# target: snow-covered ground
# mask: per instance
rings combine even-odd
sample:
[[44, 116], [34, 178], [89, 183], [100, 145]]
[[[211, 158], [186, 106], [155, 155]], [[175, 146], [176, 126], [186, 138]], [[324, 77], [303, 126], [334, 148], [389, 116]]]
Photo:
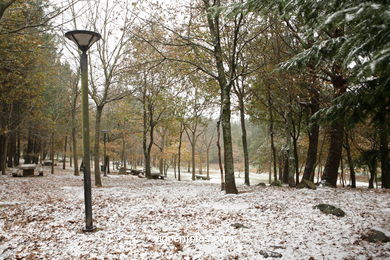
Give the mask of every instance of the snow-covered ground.
[[[61, 259], [178, 259], [186, 258], [201, 259], [261, 259], [267, 255], [284, 259], [347, 259], [388, 259], [390, 255], [390, 244], [374, 244], [361, 240], [361, 235], [370, 228], [378, 229], [390, 236], [390, 192], [381, 190], [320, 188], [316, 191], [291, 189], [287, 187], [239, 186], [240, 195], [226, 195], [218, 189], [220, 185], [204, 181], [148, 180], [132, 176], [111, 175], [103, 178], [104, 188], [93, 188], [93, 206], [94, 222], [99, 229], [93, 233], [81, 233], [84, 223], [84, 211], [82, 177], [72, 176], [70, 171], [57, 171], [56, 175], [50, 175], [45, 168], [45, 177], [15, 178], [8, 176], [0, 176], [0, 259], [30, 258]], [[312, 207], [320, 203], [330, 203], [343, 209], [347, 215], [341, 218], [331, 215], [325, 215]], [[236, 228], [237, 223], [245, 226]]]

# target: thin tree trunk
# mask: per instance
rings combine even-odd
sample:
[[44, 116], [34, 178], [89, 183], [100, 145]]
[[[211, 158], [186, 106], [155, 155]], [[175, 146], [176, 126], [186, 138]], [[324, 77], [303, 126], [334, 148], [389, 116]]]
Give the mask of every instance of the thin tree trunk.
[[244, 154], [244, 165], [245, 185], [250, 185], [249, 170], [249, 158], [247, 142], [247, 136], [245, 118], [245, 108], [243, 98], [244, 97], [240, 96], [239, 101], [240, 118], [242, 134], [243, 156]]
[[[73, 166], [73, 162], [72, 149], [72, 144], [70, 140], [69, 143], [69, 150], [70, 154], [69, 159], [69, 166], [72, 167]], [[71, 139], [71, 136], [70, 137]]]
[[2, 135], [3, 142], [2, 143], [3, 148], [2, 146], [1, 161], [1, 165], [2, 175], [6, 175], [6, 166], [7, 150], [9, 139], [9, 135], [10, 134], [6, 133]]
[[342, 156], [340, 161], [341, 175], [341, 183], [344, 189], [345, 186], [344, 173], [344, 162]]
[[388, 138], [388, 134], [387, 129], [388, 128], [384, 127], [380, 130], [379, 136], [380, 140], [380, 154], [381, 170], [381, 174], [382, 188], [386, 188], [389, 189], [390, 187], [390, 168], [389, 157]]
[[351, 149], [350, 149], [348, 133], [346, 131], [345, 136], [345, 149], [347, 154], [347, 158], [350, 171], [351, 187], [352, 188], [356, 188], [356, 175], [354, 170], [354, 166], [351, 154]]
[[19, 165], [21, 149], [20, 134], [18, 130], [16, 133], [16, 149], [14, 157], [14, 165], [17, 166]]
[[177, 159], [176, 155], [174, 155], [173, 162], [174, 177], [176, 180], [177, 178], [177, 167], [176, 169], [177, 163]]
[[193, 133], [193, 138], [191, 144], [191, 156], [192, 172], [192, 179], [194, 182], [195, 178], [195, 166], [196, 168], [195, 161], [195, 138], [196, 138], [194, 134]]
[[293, 144], [292, 140], [292, 116], [291, 105], [289, 105], [288, 111], [286, 114], [287, 123], [286, 126], [287, 149], [287, 162], [288, 160], [287, 169], [287, 180], [290, 187], [292, 187], [296, 186], [295, 180], [294, 177], [295, 160]]
[[103, 108], [102, 106], [97, 106], [96, 111], [95, 131], [95, 135], [94, 152], [94, 160], [95, 180], [95, 186], [97, 187], [101, 187], [102, 185], [100, 169], [99, 165], [100, 165], [100, 138], [100, 133], [101, 119]]
[[178, 156], [178, 181], [181, 181], [181, 155], [182, 139], [183, 131], [184, 131], [183, 127], [183, 123], [181, 121], [180, 124], [180, 128], [179, 139]]
[[7, 159], [7, 165], [9, 168], [13, 168], [15, 164], [14, 161], [14, 155], [16, 151], [16, 132], [14, 131], [12, 132], [11, 132], [8, 143], [7, 154], [8, 152]]
[[374, 181], [376, 177], [376, 169], [377, 167], [376, 158], [370, 158], [368, 164], [369, 169], [370, 173], [369, 184], [369, 189], [374, 188]]
[[65, 163], [66, 161], [67, 145], [67, 136], [65, 136], [64, 147], [63, 161], [63, 165], [62, 168], [65, 169], [66, 167]]
[[209, 158], [209, 148], [207, 148], [206, 151], [206, 168], [207, 174], [207, 178], [208, 180], [210, 176], [209, 165], [210, 165]]
[[225, 184], [224, 179], [225, 181], [224, 175], [224, 171], [222, 161], [221, 149], [220, 142], [220, 121], [217, 121], [217, 140], [216, 144], [218, 149], [218, 159], [220, 172], [221, 178], [221, 190], [225, 190]]
[[54, 132], [52, 132], [51, 135], [51, 154], [50, 152], [51, 160], [51, 174], [54, 174]]
[[80, 175], [79, 173], [78, 162], [77, 147], [76, 132], [76, 128], [74, 127], [72, 127], [72, 143], [73, 149], [74, 167], [74, 174], [75, 176], [79, 176]]
[[298, 184], [300, 179], [299, 177], [300, 173], [299, 168], [299, 160], [297, 140], [294, 136], [292, 139], [293, 147], [294, 163], [295, 175], [295, 184]]
[[270, 87], [267, 84], [267, 101], [268, 105], [269, 121], [269, 125], [270, 141], [271, 147], [272, 157], [274, 176], [274, 180], [277, 180], [277, 170], [276, 155], [276, 151], [274, 141], [274, 121], [272, 107], [272, 103]]
[[[308, 129], [309, 142], [306, 161], [305, 166], [303, 177], [302, 179], [313, 181], [315, 173], [315, 167], [317, 160], [317, 155], [319, 136], [319, 124], [315, 121], [309, 120], [309, 131]], [[317, 90], [313, 89], [312, 92], [310, 108], [310, 118], [319, 110], [319, 94]]]

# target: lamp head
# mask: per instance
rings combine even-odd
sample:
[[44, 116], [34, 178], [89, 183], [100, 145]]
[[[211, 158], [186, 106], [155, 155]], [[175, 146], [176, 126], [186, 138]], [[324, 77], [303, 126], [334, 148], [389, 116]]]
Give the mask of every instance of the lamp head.
[[75, 31], [70, 31], [65, 33], [65, 37], [71, 40], [76, 43], [80, 50], [84, 52], [88, 50], [95, 42], [101, 39], [101, 35], [98, 33], [92, 31], [82, 30], [73, 30]]

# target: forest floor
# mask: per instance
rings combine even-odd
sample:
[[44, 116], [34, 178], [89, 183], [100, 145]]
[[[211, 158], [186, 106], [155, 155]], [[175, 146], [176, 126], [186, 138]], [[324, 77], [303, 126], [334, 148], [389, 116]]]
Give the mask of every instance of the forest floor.
[[[239, 186], [239, 195], [225, 195], [218, 185], [204, 181], [147, 180], [132, 176], [109, 175], [103, 178], [103, 188], [93, 188], [93, 218], [98, 231], [91, 233], [83, 233], [84, 217], [83, 186], [82, 177], [72, 176], [71, 170], [57, 170], [53, 176], [46, 167], [44, 177], [15, 178], [10, 176], [0, 176], [0, 259], [95, 259], [180, 259], [184, 258], [199, 259], [249, 259], [274, 258], [291, 259], [390, 259], [390, 243], [372, 243], [362, 240], [362, 235], [370, 229], [381, 230], [390, 236], [390, 192], [385, 190], [319, 188], [315, 191], [304, 189], [299, 190], [286, 187]], [[320, 203], [328, 203], [341, 208], [347, 213], [344, 217], [326, 215], [313, 207]]]

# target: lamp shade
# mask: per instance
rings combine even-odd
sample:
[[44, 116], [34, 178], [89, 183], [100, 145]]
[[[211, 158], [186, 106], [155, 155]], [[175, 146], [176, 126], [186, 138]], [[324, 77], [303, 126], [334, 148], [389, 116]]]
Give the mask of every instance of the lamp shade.
[[75, 31], [70, 31], [65, 33], [65, 37], [66, 37], [76, 43], [80, 50], [85, 51], [89, 49], [94, 43], [100, 39], [101, 39], [101, 35], [98, 33], [92, 31], [82, 30], [73, 30]]

